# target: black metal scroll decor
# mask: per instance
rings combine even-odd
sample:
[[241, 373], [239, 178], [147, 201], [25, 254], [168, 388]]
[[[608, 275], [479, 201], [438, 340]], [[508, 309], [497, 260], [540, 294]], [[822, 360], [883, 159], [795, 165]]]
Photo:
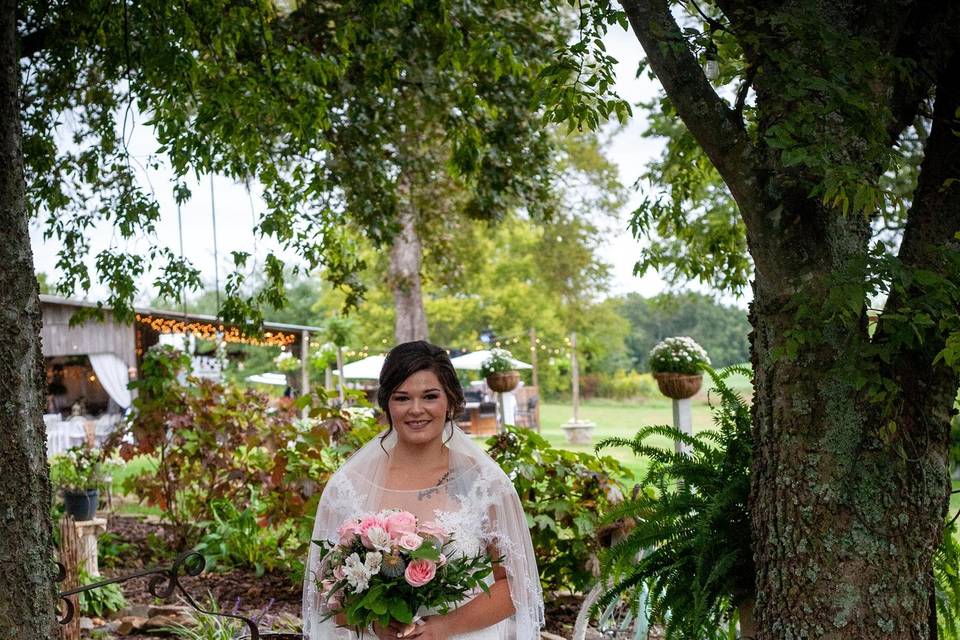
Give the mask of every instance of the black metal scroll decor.
[[[65, 625], [72, 621], [76, 613], [74, 603], [68, 596], [90, 591], [111, 584], [123, 583], [136, 578], [151, 576], [146, 589], [152, 596], [166, 600], [170, 598], [176, 593], [180, 595], [188, 605], [198, 612], [218, 617], [236, 619], [243, 623], [250, 632], [242, 637], [251, 640], [259, 640], [263, 638], [270, 638], [274, 640], [298, 640], [303, 637], [299, 634], [283, 633], [261, 633], [253, 620], [238, 614], [207, 610], [200, 606], [180, 582], [181, 575], [192, 576], [199, 576], [205, 568], [205, 558], [197, 551], [188, 551], [180, 554], [169, 568], [161, 567], [144, 569], [130, 574], [100, 581], [58, 593], [63, 606], [64, 612], [58, 623]], [[59, 571], [57, 581], [62, 582], [66, 576], [65, 566], [57, 562]]]

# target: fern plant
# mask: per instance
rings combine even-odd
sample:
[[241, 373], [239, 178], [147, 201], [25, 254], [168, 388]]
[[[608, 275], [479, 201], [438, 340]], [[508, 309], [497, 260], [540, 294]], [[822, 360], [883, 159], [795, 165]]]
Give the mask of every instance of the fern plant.
[[[705, 367], [713, 382], [718, 401], [710, 402], [716, 429], [688, 435], [669, 425], [646, 426], [631, 439], [611, 438], [600, 441], [595, 450], [623, 446], [650, 460], [650, 467], [633, 497], [609, 511], [603, 519], [608, 523], [630, 518], [635, 525], [626, 537], [601, 555], [601, 576], [611, 584], [591, 610], [594, 616], [625, 593], [636, 603], [635, 593], [645, 584], [649, 590], [648, 603], [650, 619], [666, 623], [667, 638], [699, 639], [713, 636], [721, 626], [729, 626], [740, 608], [742, 626], [751, 616], [755, 588], [748, 503], [752, 443], [750, 409], [724, 381], [733, 373], [752, 375], [745, 367], [731, 367], [718, 372]], [[680, 454], [651, 444], [649, 439], [660, 436], [681, 442], [689, 450]]]
[[950, 521], [946, 525], [941, 543], [935, 553], [933, 561], [934, 571], [934, 585], [938, 627], [938, 637], [947, 640], [960, 640], [960, 542], [956, 537], [957, 530], [954, 521]]

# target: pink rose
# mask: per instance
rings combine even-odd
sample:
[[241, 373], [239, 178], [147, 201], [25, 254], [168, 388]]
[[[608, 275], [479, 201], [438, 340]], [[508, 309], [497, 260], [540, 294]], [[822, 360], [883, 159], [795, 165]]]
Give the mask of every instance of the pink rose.
[[420, 523], [417, 533], [424, 537], [430, 537], [435, 539], [442, 544], [448, 539], [448, 534], [445, 528], [434, 521]]
[[404, 511], [399, 511], [389, 515], [386, 519], [386, 530], [395, 538], [405, 533], [414, 533], [416, 530], [416, 517], [411, 513]]
[[419, 559], [413, 561], [408, 564], [404, 574], [405, 579], [407, 583], [414, 587], [421, 587], [428, 583], [434, 578], [436, 571], [436, 566], [433, 562], [423, 559]]
[[370, 515], [361, 519], [358, 526], [357, 532], [362, 536], [369, 528], [376, 527], [386, 529], [386, 520], [378, 515]]
[[418, 549], [423, 544], [423, 538], [422, 538], [414, 533], [403, 533], [400, 537], [397, 543], [399, 547], [411, 551]]
[[343, 523], [338, 530], [339, 540], [339, 546], [348, 547], [353, 543], [356, 536], [360, 534], [359, 527], [359, 523], [355, 520], [351, 520]]

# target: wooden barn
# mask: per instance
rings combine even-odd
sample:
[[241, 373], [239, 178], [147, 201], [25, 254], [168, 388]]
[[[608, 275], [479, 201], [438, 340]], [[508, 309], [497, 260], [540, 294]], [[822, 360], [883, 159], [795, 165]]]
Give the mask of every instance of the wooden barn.
[[[127, 385], [135, 377], [145, 351], [163, 340], [162, 336], [187, 335], [202, 339], [282, 347], [299, 356], [304, 364], [310, 334], [321, 330], [317, 327], [264, 322], [263, 336], [255, 338], [246, 337], [235, 327], [225, 325], [213, 316], [143, 308], [138, 308], [133, 322], [118, 322], [107, 309], [101, 319], [90, 319], [75, 326], [70, 326], [70, 319], [79, 309], [96, 307], [90, 303], [41, 294], [42, 320], [42, 346], [47, 372], [49, 414], [97, 416], [104, 414], [120, 414], [130, 405], [131, 395]], [[194, 356], [194, 372], [202, 376], [215, 377], [220, 373], [216, 357]], [[303, 389], [307, 388], [306, 366], [301, 371]]]

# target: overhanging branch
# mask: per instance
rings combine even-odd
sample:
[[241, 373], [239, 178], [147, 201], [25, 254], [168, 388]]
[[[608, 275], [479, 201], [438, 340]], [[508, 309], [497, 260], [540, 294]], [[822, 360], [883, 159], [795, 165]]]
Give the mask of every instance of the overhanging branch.
[[755, 213], [764, 210], [762, 194], [757, 186], [754, 149], [738, 116], [716, 93], [704, 75], [696, 58], [690, 51], [672, 14], [667, 0], [620, 0], [633, 30], [645, 51], [651, 67], [663, 86], [681, 118], [717, 169], [737, 202], [749, 229]]

